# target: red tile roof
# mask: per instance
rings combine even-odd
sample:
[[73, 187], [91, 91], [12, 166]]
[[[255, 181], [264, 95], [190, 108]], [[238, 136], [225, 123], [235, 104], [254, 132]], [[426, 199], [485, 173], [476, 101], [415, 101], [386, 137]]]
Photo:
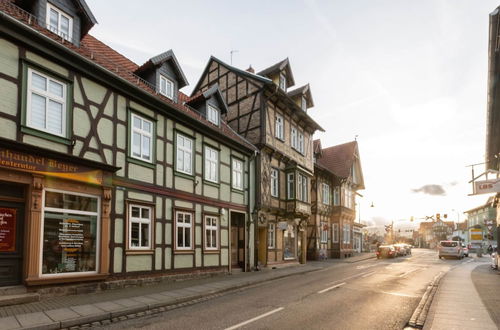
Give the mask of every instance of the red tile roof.
[[0, 0], [0, 10], [17, 20], [29, 26], [45, 36], [57, 42], [61, 45], [84, 57], [98, 65], [104, 68], [123, 79], [160, 99], [165, 103], [176, 110], [186, 114], [210, 129], [217, 131], [249, 149], [256, 150], [255, 146], [231, 129], [225, 122], [221, 122], [221, 126], [215, 126], [207, 120], [199, 113], [185, 106], [182, 102], [188, 97], [179, 91], [179, 103], [174, 102], [168, 98], [156, 92], [155, 88], [145, 81], [141, 79], [133, 73], [139, 66], [135, 63], [94, 37], [88, 34], [83, 37], [81, 41], [80, 47], [78, 47], [38, 24], [35, 17], [13, 4], [13, 0]]
[[352, 141], [347, 143], [322, 149], [322, 156], [316, 161], [319, 165], [325, 168], [337, 176], [341, 178], [348, 178], [351, 173], [351, 169], [356, 157], [357, 143], [356, 141]]

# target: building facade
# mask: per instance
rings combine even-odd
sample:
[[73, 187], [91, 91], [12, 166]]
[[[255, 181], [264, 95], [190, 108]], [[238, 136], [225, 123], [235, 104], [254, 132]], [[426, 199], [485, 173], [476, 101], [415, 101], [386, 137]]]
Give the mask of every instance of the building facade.
[[[487, 202], [483, 205], [464, 212], [467, 216], [467, 232], [468, 240], [478, 244], [477, 239], [471, 239], [472, 236], [479, 234], [482, 238], [482, 245], [486, 247], [490, 245], [495, 246], [498, 229], [496, 225], [497, 217], [497, 209], [495, 203], [496, 197], [493, 196], [488, 198]], [[491, 221], [490, 229], [487, 227]]]
[[242, 135], [259, 149], [256, 161], [256, 205], [252, 212], [258, 227], [256, 231], [256, 263], [262, 266], [269, 266], [277, 263], [305, 261], [306, 255], [306, 227], [311, 215], [310, 186], [313, 175], [312, 136], [315, 131], [323, 129], [308, 115], [307, 110], [314, 105], [308, 84], [289, 92], [290, 87], [294, 86], [294, 79], [288, 58], [256, 74], [251, 67], [246, 71], [236, 68], [212, 56], [193, 91], [193, 95], [203, 92], [217, 85], [220, 89], [228, 106], [226, 119], [231, 128]]
[[166, 276], [220, 272], [229, 272], [234, 268], [248, 270], [254, 267], [253, 228], [249, 212], [254, 209], [255, 147], [231, 129], [223, 120], [228, 108], [219, 90], [213, 87], [195, 98], [189, 98], [180, 91], [187, 81], [173, 51], [167, 51], [139, 66], [87, 33], [96, 22], [85, 1], [34, 0], [0, 2], [0, 133], [0, 228], [0, 285], [25, 285], [35, 290], [69, 283], [97, 288], [117, 287], [127, 279], [162, 278]]

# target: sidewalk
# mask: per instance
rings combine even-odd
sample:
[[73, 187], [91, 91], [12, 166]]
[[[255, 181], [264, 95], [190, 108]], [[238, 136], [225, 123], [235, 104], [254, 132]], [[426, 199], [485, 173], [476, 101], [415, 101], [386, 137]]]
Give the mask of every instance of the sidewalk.
[[351, 258], [345, 259], [330, 259], [323, 261], [310, 261], [304, 265], [297, 265], [275, 269], [265, 269], [257, 272], [237, 273], [233, 275], [224, 275], [207, 278], [172, 282], [163, 282], [155, 285], [109, 290], [97, 293], [45, 298], [38, 302], [0, 307], [0, 330], [15, 329], [56, 329], [67, 328], [87, 324], [94, 326], [105, 325], [114, 321], [162, 312], [170, 308], [204, 300], [228, 291], [240, 289], [260, 283], [294, 275], [307, 273], [341, 264], [351, 263], [373, 258], [374, 253], [362, 253]]
[[[494, 330], [498, 329], [489, 314], [478, 293], [471, 277], [473, 271], [476, 267], [484, 265], [489, 261], [487, 257], [475, 258], [475, 260], [464, 265], [450, 270], [442, 279], [433, 300], [423, 329], [471, 329]], [[492, 288], [495, 292], [499, 291]]]

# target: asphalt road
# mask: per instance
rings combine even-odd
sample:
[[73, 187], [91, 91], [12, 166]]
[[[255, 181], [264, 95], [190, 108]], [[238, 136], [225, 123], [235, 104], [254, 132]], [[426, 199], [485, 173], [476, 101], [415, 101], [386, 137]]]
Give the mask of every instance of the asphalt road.
[[297, 275], [269, 282], [241, 291], [235, 292], [197, 304], [146, 317], [125, 321], [110, 325], [105, 329], [263, 329], [403, 329], [417, 306], [428, 284], [437, 274], [465, 261], [463, 260], [439, 260], [435, 251], [414, 249], [411, 256], [380, 260], [372, 259], [350, 264], [337, 264], [331, 267], [302, 275]]

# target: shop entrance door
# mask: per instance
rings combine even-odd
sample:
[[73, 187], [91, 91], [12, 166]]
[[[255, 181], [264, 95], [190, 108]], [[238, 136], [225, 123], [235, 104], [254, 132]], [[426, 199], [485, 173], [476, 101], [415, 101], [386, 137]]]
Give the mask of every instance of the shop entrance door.
[[8, 286], [21, 284], [22, 276], [22, 266], [24, 222], [24, 203], [5, 201], [0, 201], [0, 286]]
[[236, 212], [231, 212], [231, 254], [232, 268], [239, 268], [244, 269], [245, 263], [245, 214]]

